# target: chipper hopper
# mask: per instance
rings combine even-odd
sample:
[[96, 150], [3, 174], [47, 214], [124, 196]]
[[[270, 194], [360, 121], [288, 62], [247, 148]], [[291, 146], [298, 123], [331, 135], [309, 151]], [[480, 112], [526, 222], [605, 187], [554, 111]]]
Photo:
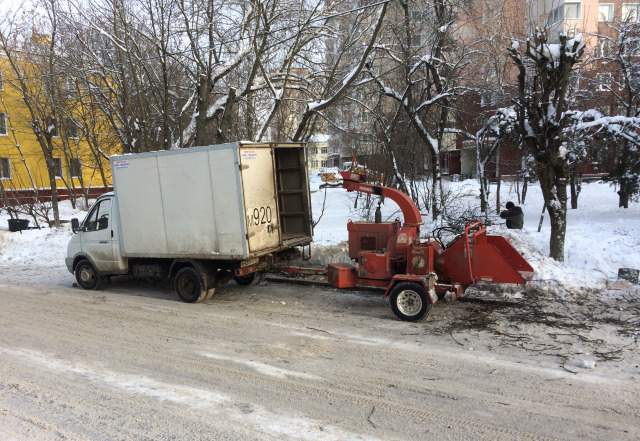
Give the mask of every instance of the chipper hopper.
[[465, 226], [465, 231], [445, 247], [434, 239], [420, 240], [420, 228], [423, 223], [421, 214], [411, 198], [399, 190], [367, 182], [367, 170], [355, 168], [341, 173], [343, 179], [341, 184], [327, 184], [333, 186], [339, 185], [347, 190], [370, 194], [393, 200], [403, 212], [403, 221], [382, 222], [377, 212], [376, 222], [349, 222], [347, 226], [349, 238], [349, 254], [353, 264], [338, 263], [329, 265], [327, 270], [329, 283], [337, 288], [378, 287], [384, 289], [394, 313], [402, 320], [415, 321], [425, 317], [439, 297], [454, 299], [462, 296], [467, 287], [477, 282], [524, 284], [533, 275], [533, 269], [511, 244], [501, 236], [489, 235], [481, 222], [473, 222]]

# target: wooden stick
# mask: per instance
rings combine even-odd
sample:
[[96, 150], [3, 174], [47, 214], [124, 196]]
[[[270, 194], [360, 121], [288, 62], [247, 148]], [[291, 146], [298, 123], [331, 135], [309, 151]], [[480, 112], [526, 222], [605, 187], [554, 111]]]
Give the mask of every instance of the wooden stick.
[[541, 230], [544, 218], [544, 214], [546, 209], [546, 202], [543, 206], [542, 212], [541, 213], [540, 220], [539, 222], [537, 231], [540, 232]]

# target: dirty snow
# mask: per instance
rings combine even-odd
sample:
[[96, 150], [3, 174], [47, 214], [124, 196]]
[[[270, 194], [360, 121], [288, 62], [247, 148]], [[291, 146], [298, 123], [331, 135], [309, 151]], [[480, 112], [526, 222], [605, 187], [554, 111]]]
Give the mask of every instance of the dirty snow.
[[322, 380], [322, 378], [318, 376], [296, 371], [281, 368], [268, 364], [252, 360], [248, 360], [221, 354], [209, 352], [198, 352], [198, 354], [206, 358], [223, 361], [227, 361], [246, 366], [261, 374], [283, 379], [289, 377], [294, 377], [312, 380]]
[[37, 367], [53, 371], [62, 375], [75, 375], [81, 380], [122, 390], [132, 394], [145, 396], [156, 400], [188, 406], [197, 411], [207, 411], [243, 426], [251, 425], [256, 432], [265, 433], [278, 439], [315, 440], [335, 441], [344, 439], [363, 440], [375, 440], [379, 439], [343, 430], [335, 426], [327, 425], [302, 415], [282, 415], [248, 402], [244, 408], [250, 408], [252, 412], [246, 412], [234, 397], [209, 388], [205, 389], [179, 384], [169, 383], [138, 374], [121, 373], [97, 366], [91, 366], [58, 358], [42, 352], [28, 349], [0, 347], [0, 354], [26, 361]]

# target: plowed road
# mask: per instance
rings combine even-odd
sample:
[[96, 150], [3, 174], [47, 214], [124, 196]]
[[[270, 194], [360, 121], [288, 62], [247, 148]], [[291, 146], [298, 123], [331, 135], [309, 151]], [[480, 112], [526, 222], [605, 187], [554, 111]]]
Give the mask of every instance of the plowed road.
[[612, 376], [598, 369], [574, 375], [559, 368], [557, 360], [515, 351], [498, 353], [460, 342], [464, 333], [435, 335], [425, 329], [454, 319], [455, 308], [466, 308], [464, 304], [438, 305], [426, 323], [410, 324], [396, 321], [383, 300], [376, 295], [340, 293], [327, 289], [274, 284], [244, 288], [230, 284], [205, 304], [190, 305], [179, 302], [167, 288], [151, 289], [130, 280], [116, 281], [104, 291], [87, 292], [71, 287], [71, 277], [62, 273], [60, 281], [49, 283], [32, 268], [33, 283], [18, 282], [9, 275], [0, 276], [0, 440], [404, 440], [640, 440], [640, 388], [633, 376]]

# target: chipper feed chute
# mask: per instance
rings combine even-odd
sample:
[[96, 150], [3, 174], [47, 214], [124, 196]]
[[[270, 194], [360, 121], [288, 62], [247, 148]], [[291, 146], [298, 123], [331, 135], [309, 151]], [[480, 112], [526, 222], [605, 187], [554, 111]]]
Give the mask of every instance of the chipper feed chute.
[[467, 286], [479, 281], [520, 284], [524, 283], [532, 277], [533, 269], [519, 253], [504, 237], [487, 235], [486, 228], [480, 223], [471, 223], [465, 229], [465, 233], [456, 238], [453, 243], [444, 250], [438, 260], [438, 274], [441, 279], [453, 281]]

